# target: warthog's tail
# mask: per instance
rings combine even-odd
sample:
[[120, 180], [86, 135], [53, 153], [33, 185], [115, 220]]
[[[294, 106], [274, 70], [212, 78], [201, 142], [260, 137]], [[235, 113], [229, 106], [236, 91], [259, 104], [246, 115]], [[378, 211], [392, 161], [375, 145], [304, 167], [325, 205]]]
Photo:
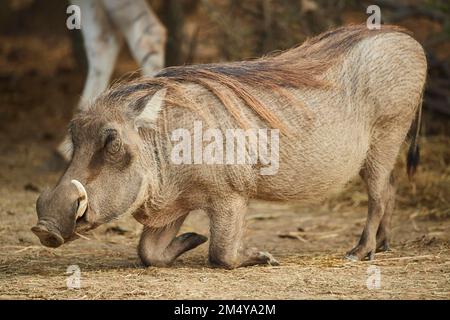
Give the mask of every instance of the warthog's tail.
[[421, 126], [422, 110], [422, 99], [421, 97], [419, 104], [415, 120], [413, 122], [410, 130], [412, 137], [410, 145], [407, 156], [407, 174], [411, 182], [416, 171], [420, 161], [420, 151], [418, 138], [419, 138]]

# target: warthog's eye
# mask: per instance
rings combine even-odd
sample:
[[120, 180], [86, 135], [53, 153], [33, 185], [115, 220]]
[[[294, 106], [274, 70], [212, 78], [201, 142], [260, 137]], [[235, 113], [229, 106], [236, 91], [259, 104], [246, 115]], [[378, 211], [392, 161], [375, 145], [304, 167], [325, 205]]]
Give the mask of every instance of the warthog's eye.
[[109, 145], [109, 152], [112, 153], [116, 153], [120, 150], [121, 146], [121, 140], [117, 138], [116, 137]]
[[109, 131], [107, 136], [105, 140], [105, 147], [108, 153], [113, 154], [115, 154], [120, 151], [122, 146], [122, 142], [117, 133], [118, 132], [114, 130], [110, 130], [112, 131]]

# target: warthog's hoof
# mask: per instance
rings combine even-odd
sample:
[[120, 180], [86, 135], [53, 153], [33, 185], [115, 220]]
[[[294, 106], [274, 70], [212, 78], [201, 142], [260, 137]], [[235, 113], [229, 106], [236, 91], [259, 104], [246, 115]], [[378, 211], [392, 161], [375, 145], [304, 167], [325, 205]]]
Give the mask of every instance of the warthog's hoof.
[[391, 251], [391, 250], [390, 246], [388, 242], [386, 242], [384, 243], [377, 248], [377, 252], [384, 252]]
[[345, 259], [352, 261], [361, 261], [366, 259], [366, 257], [369, 261], [374, 260], [375, 254], [375, 249], [366, 249], [368, 248], [362, 245], [358, 245], [353, 249], [346, 254]]
[[344, 258], [344, 259], [352, 261], [359, 261], [359, 258], [357, 256], [350, 254], [346, 254]]
[[280, 264], [270, 253], [265, 251], [261, 251], [260, 253], [259, 251], [259, 256], [261, 260], [266, 260], [266, 263], [272, 266], [279, 266]]
[[390, 246], [389, 241], [386, 237], [383, 237], [382, 240], [378, 240], [377, 238], [377, 248], [376, 252], [384, 252], [389, 251], [391, 250]]

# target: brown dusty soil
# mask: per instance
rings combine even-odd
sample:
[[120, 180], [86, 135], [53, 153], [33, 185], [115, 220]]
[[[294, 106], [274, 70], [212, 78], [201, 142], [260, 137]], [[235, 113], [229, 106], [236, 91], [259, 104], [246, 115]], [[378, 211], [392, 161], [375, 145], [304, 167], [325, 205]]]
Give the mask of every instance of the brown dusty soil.
[[[52, 39], [40, 40], [23, 37], [0, 38], [0, 166], [0, 299], [18, 298], [33, 299], [107, 299], [170, 299], [174, 298], [229, 299], [450, 299], [450, 156], [448, 136], [436, 135], [422, 138], [422, 164], [416, 178], [415, 191], [404, 175], [404, 150], [398, 162], [399, 197], [393, 223], [392, 252], [376, 254], [376, 260], [369, 262], [349, 262], [343, 259], [344, 255], [357, 241], [366, 217], [367, 196], [361, 181], [355, 181], [341, 194], [313, 207], [303, 207], [296, 204], [252, 203], [248, 216], [247, 244], [272, 253], [280, 261], [280, 266], [260, 266], [229, 270], [211, 269], [207, 264], [207, 243], [180, 257], [171, 268], [144, 268], [137, 257], [136, 248], [141, 226], [129, 216], [91, 232], [89, 240], [81, 239], [56, 249], [44, 248], [29, 229], [36, 222], [35, 203], [40, 191], [55, 184], [60, 173], [50, 170], [49, 160], [51, 152], [61, 137], [82, 87], [83, 79], [70, 55], [70, 42]], [[208, 221], [203, 213], [193, 213], [186, 222], [182, 231], [193, 231], [208, 235]], [[72, 265], [78, 265], [81, 271], [81, 289], [68, 289], [66, 269]], [[380, 287], [369, 289], [367, 285], [370, 274], [369, 266], [378, 266], [381, 276]], [[135, 68], [129, 58], [123, 56], [116, 74]]]

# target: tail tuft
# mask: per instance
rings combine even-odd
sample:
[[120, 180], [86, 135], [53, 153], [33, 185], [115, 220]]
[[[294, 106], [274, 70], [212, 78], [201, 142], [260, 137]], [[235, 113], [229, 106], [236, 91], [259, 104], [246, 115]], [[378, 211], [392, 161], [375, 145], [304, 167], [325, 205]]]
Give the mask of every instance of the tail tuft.
[[409, 180], [412, 182], [415, 173], [419, 164], [420, 160], [419, 136], [420, 135], [422, 118], [422, 104], [423, 90], [421, 97], [416, 113], [416, 117], [411, 125], [410, 132], [413, 134], [407, 156], [407, 172]]
[[412, 143], [408, 151], [407, 158], [407, 173], [410, 181], [412, 181], [420, 161], [420, 149], [418, 144], [417, 144]]

